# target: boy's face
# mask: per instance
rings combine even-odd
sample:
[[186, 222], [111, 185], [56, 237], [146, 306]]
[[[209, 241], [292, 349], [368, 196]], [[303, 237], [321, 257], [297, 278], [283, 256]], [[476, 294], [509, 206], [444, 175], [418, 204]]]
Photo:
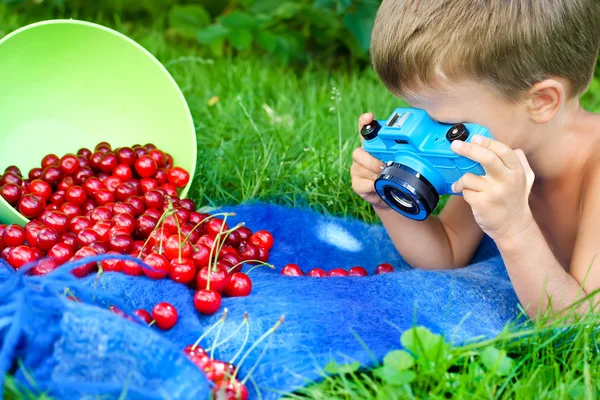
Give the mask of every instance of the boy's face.
[[523, 104], [510, 102], [487, 86], [473, 81], [465, 81], [457, 84], [445, 82], [436, 85], [434, 89], [421, 89], [403, 97], [412, 107], [424, 109], [435, 120], [442, 123], [473, 123], [487, 127], [494, 138], [499, 141], [514, 149], [521, 148], [526, 152], [527, 144], [525, 140], [529, 135], [525, 134], [531, 127], [529, 119]]

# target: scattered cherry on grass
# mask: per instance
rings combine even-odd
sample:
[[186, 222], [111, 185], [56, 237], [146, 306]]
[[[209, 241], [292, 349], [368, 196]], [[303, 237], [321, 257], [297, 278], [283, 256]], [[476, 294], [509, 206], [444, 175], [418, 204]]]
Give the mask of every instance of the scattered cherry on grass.
[[172, 328], [176, 323], [178, 319], [178, 315], [177, 311], [174, 306], [169, 303], [165, 302], [161, 302], [154, 306], [152, 310], [152, 316], [156, 323], [159, 328], [163, 330], [168, 330]]
[[152, 321], [153, 320], [151, 314], [147, 311], [142, 309], [138, 309], [134, 311], [133, 310], [133, 314], [139, 318], [141, 320], [147, 324], [150, 324]]
[[213, 290], [200, 289], [195, 292], [194, 298], [194, 306], [196, 310], [200, 313], [207, 315], [211, 315], [217, 312], [221, 305], [221, 295], [217, 292]]
[[391, 264], [387, 263], [382, 263], [377, 266], [375, 273], [376, 275], [381, 274], [389, 273], [394, 272], [394, 268]]
[[209, 277], [209, 267], [201, 268], [196, 277], [196, 285], [197, 289], [208, 289], [216, 291], [220, 293], [225, 289], [230, 280], [230, 276], [226, 268], [222, 265], [217, 264], [215, 267], [210, 270], [210, 282], [208, 281]]
[[302, 276], [306, 275], [304, 273], [297, 264], [288, 264], [283, 267], [281, 271], [282, 276], [283, 275], [290, 276]]
[[169, 277], [171, 280], [182, 283], [187, 285], [193, 281], [196, 276], [196, 268], [192, 260], [188, 258], [175, 259], [171, 260], [170, 264]]
[[307, 274], [307, 276], [321, 278], [326, 276], [326, 271], [320, 268], [312, 268]]
[[327, 272], [326, 276], [331, 277], [344, 277], [348, 276], [348, 272], [345, 270], [341, 268], [337, 268]]
[[364, 268], [359, 266], [357, 266], [350, 268], [348, 271], [348, 276], [359, 277], [361, 277], [368, 276], [368, 272]]
[[232, 274], [230, 279], [228, 283], [223, 292], [224, 295], [228, 297], [244, 297], [250, 295], [252, 288], [252, 283], [249, 277], [245, 273], [241, 272], [237, 272]]

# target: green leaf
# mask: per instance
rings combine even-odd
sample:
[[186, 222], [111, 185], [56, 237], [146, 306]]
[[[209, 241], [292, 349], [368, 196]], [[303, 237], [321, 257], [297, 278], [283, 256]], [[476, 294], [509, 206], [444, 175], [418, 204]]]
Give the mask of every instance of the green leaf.
[[486, 348], [480, 353], [480, 357], [482, 362], [488, 371], [494, 371], [495, 374], [499, 376], [504, 376], [508, 375], [511, 371], [513, 367], [513, 360], [508, 356], [504, 350], [499, 350], [492, 346]]
[[176, 5], [169, 10], [168, 18], [169, 26], [175, 29], [179, 33], [187, 37], [193, 37], [202, 28], [210, 24], [211, 19], [209, 14], [202, 6], [190, 4], [188, 5]]
[[281, 3], [281, 0], [260, 0], [255, 2], [252, 6], [248, 8], [248, 12], [252, 13], [253, 15], [260, 14], [273, 14], [274, 12]]
[[383, 362], [385, 367], [393, 368], [399, 370], [405, 370], [410, 368], [414, 364], [414, 360], [412, 356], [408, 352], [401, 350], [394, 350], [396, 351], [391, 351], [384, 357]]
[[252, 42], [253, 37], [250, 31], [243, 29], [231, 29], [227, 37], [231, 45], [238, 50], [244, 50], [248, 48]]
[[252, 30], [258, 26], [258, 22], [256, 18], [244, 12], [240, 11], [234, 11], [229, 14], [219, 19], [220, 23], [224, 26], [231, 29], [241, 29]]
[[396, 386], [400, 386], [412, 382], [416, 377], [415, 371], [402, 371], [397, 369], [384, 366], [375, 371], [377, 371], [377, 375], [388, 384]]
[[273, 53], [277, 47], [278, 40], [276, 35], [270, 32], [266, 31], [260, 31], [257, 35], [256, 40], [260, 46], [261, 46], [266, 50], [271, 53]]
[[295, 2], [288, 2], [283, 3], [276, 9], [275, 14], [280, 17], [286, 19], [291, 18], [295, 16], [300, 12], [302, 8], [300, 4]]
[[356, 8], [355, 12], [351, 14], [346, 14], [344, 17], [344, 24], [349, 31], [350, 31], [360, 44], [360, 48], [365, 52], [370, 48], [370, 42], [374, 21], [378, 8], [378, 4], [375, 2], [362, 1]]
[[302, 12], [304, 19], [312, 23], [316, 26], [324, 28], [328, 28], [333, 24], [337, 24], [337, 18], [334, 12], [326, 9], [308, 8]]
[[351, 373], [356, 371], [360, 368], [360, 364], [358, 362], [354, 362], [350, 364], [344, 364], [340, 365], [334, 361], [330, 361], [324, 368], [325, 372], [329, 374], [346, 374]]
[[198, 32], [196, 36], [198, 42], [205, 44], [211, 43], [221, 39], [225, 37], [230, 33], [229, 29], [220, 25], [210, 25], [203, 29]]
[[424, 357], [430, 361], [437, 361], [442, 355], [446, 353], [448, 346], [440, 335], [431, 333], [426, 327], [414, 327], [404, 332], [401, 337], [401, 342], [404, 347], [409, 350], [418, 357]]

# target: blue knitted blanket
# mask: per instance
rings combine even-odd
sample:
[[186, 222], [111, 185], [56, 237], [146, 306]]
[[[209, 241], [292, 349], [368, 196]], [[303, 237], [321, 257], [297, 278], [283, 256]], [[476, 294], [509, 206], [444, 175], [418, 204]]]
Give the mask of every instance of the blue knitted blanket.
[[[250, 297], [224, 298], [222, 310], [228, 308], [227, 319], [207, 334], [200, 344], [210, 348], [216, 338], [215, 358], [227, 361], [237, 355], [237, 361], [245, 358], [240, 370], [240, 378], [253, 369], [247, 385], [251, 398], [275, 399], [320, 378], [324, 366], [332, 359], [342, 364], [351, 360], [368, 365], [382, 358], [389, 350], [400, 348], [400, 333], [416, 324], [422, 325], [456, 343], [475, 338], [494, 336], [519, 315], [518, 302], [501, 259], [492, 241], [484, 238], [471, 265], [465, 269], [431, 272], [413, 269], [402, 260], [382, 227], [355, 220], [328, 217], [309, 210], [258, 203], [222, 208], [237, 215], [228, 219], [230, 226], [243, 221], [251, 230], [269, 229], [276, 240], [269, 259], [277, 269], [258, 268], [250, 273], [254, 286]], [[191, 289], [167, 279], [158, 281], [111, 272], [77, 281], [64, 267], [45, 277], [28, 277], [2, 266], [0, 276], [0, 368], [15, 375], [18, 382], [30, 390], [44, 392], [62, 399], [81, 398], [86, 395], [103, 394], [102, 398], [119, 398], [125, 391], [127, 399], [190, 399], [209, 398], [211, 385], [200, 370], [185, 357], [181, 350], [194, 342], [223, 316], [221, 311], [211, 317], [199, 315], [194, 309]], [[179, 312], [178, 323], [169, 332], [134, 323], [107, 310], [110, 303], [127, 312], [140, 308], [148, 310], [161, 301], [171, 302]], [[369, 277], [332, 278], [285, 277], [279, 271], [287, 263], [297, 263], [305, 272], [317, 266], [326, 270], [361, 265], [369, 271]], [[249, 352], [250, 348], [284, 314], [286, 319], [276, 332]], [[384, 262], [393, 264], [397, 272], [372, 276], [377, 265]], [[82, 302], [69, 301], [63, 294], [67, 286]], [[245, 311], [248, 315], [248, 329], [241, 325]]]

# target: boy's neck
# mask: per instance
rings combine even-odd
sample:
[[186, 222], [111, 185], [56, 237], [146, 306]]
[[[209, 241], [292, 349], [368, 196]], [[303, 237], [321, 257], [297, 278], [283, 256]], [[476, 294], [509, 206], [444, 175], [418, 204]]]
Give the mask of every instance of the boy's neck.
[[560, 177], [570, 170], [576, 160], [581, 158], [581, 153], [587, 151], [588, 147], [582, 140], [582, 133], [586, 132], [588, 113], [579, 105], [579, 99], [575, 98], [568, 101], [559, 114], [549, 123], [543, 126], [537, 136], [537, 142], [534, 150], [528, 152], [527, 157], [529, 163], [536, 176], [536, 181], [551, 181]]

